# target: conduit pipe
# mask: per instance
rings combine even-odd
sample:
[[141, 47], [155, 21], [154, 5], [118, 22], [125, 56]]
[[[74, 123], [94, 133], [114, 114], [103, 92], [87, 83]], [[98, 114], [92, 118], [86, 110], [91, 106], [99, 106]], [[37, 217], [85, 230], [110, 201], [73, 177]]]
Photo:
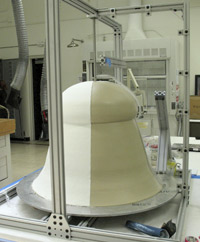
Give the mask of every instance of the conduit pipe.
[[18, 42], [19, 54], [18, 62], [14, 78], [11, 84], [10, 85], [11, 89], [9, 95], [6, 102], [15, 108], [19, 108], [19, 105], [21, 100], [20, 95], [20, 91], [26, 75], [28, 64], [29, 55], [28, 44], [28, 40], [26, 27], [24, 13], [22, 0], [12, 0], [12, 4], [15, 22], [16, 28], [17, 38]]

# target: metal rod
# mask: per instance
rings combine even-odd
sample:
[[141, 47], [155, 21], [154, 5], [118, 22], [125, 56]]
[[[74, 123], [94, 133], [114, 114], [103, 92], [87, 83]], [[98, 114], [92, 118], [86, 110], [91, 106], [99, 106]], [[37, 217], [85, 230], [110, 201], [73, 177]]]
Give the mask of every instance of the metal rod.
[[98, 16], [98, 11], [97, 9], [93, 7], [81, 0], [62, 0], [65, 2], [88, 15], [92, 15], [90, 16], [95, 17], [100, 21], [114, 29], [120, 29], [122, 25], [112, 19], [106, 16]]
[[62, 101], [61, 76], [60, 38], [59, 8], [59, 0], [46, 0], [46, 24], [47, 46], [47, 72], [48, 92], [49, 114], [50, 153], [51, 169], [52, 196], [52, 212], [58, 214], [66, 215], [65, 187], [65, 178], [64, 173], [65, 169], [64, 167], [63, 128]]
[[183, 226], [185, 218], [187, 203], [187, 199], [184, 199], [182, 196], [182, 198], [179, 209], [178, 214], [176, 225], [177, 229], [175, 239], [179, 241], [181, 241], [181, 237], [183, 229]]
[[100, 56], [100, 63], [101, 65], [105, 65], [108, 64], [107, 60], [109, 59], [111, 63], [108, 63], [112, 65], [110, 66], [117, 66], [122, 68], [123, 67], [125, 68], [127, 66], [126, 62], [120, 59], [116, 58], [108, 57], [104, 56]]
[[189, 149], [189, 112], [190, 92], [190, 7], [189, 0], [184, 0], [184, 27], [183, 31], [184, 41], [184, 102], [183, 123], [183, 192], [185, 197], [188, 198], [188, 169]]
[[[119, 41], [118, 45], [119, 43], [119, 48], [118, 46], [119, 50], [119, 59], [122, 60], [123, 60], [123, 46], [122, 33], [122, 29], [118, 32], [118, 37]], [[123, 69], [121, 66], [119, 69], [119, 78], [121, 83], [123, 83]]]
[[97, 241], [116, 242], [129, 242], [133, 241], [138, 242], [165, 242], [180, 242], [176, 240], [166, 239], [165, 237], [164, 241], [161, 237], [161, 239], [153, 237], [148, 236], [140, 235], [133, 234], [135, 235], [130, 234], [117, 232], [100, 230], [99, 229], [87, 228], [79, 228], [75, 226], [69, 226], [71, 227], [71, 231], [72, 239], [80, 241]]
[[[118, 58], [118, 49], [117, 46], [118, 48], [117, 43], [117, 34], [115, 29], [114, 31], [114, 55], [117, 60]], [[118, 80], [118, 77], [117, 68], [114, 68], [114, 75], [116, 80]]]
[[93, 61], [94, 59], [93, 65], [94, 77], [94, 81], [96, 81], [97, 70], [96, 67], [97, 61], [97, 57], [96, 42], [96, 20], [97, 19], [93, 18]]
[[0, 226], [3, 227], [3, 226], [8, 227], [14, 229], [18, 229], [25, 230], [31, 232], [41, 233], [46, 234], [46, 222], [42, 221], [40, 221], [32, 219], [28, 219], [22, 218], [24, 219], [19, 218], [2, 215], [0, 215]]
[[168, 158], [171, 158], [171, 149], [170, 134], [169, 125], [167, 108], [166, 97], [166, 93], [161, 91], [155, 91], [154, 96], [155, 94], [155, 100], [157, 112], [159, 128], [159, 133], [160, 131], [159, 138], [159, 148], [158, 152], [157, 169], [157, 173], [166, 173], [167, 168], [167, 164]]
[[131, 14], [148, 12], [148, 11], [152, 12], [171, 11], [179, 11], [183, 10], [183, 4], [181, 3], [177, 3], [173, 4], [165, 4], [155, 5], [137, 6], [129, 7], [131, 6], [115, 8], [108, 8], [98, 9], [98, 15], [101, 16], [113, 15], [113, 12], [117, 15]]

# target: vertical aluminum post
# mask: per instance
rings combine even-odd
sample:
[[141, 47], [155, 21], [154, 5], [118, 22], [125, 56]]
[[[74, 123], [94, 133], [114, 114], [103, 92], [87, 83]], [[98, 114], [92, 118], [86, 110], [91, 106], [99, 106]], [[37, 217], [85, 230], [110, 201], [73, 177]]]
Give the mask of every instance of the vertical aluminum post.
[[47, 51], [47, 70], [48, 92], [49, 114], [49, 123], [50, 145], [51, 174], [52, 186], [52, 213], [66, 215], [65, 187], [64, 165], [63, 138], [63, 129], [62, 106], [61, 74], [60, 46], [60, 34], [59, 11], [59, 0], [46, 0], [46, 17]]
[[[122, 35], [122, 31], [121, 29], [118, 33], [118, 43], [119, 47], [118, 45], [119, 51], [119, 59], [122, 60], [123, 58], [123, 44]], [[120, 82], [123, 82], [123, 71], [122, 67], [120, 67], [119, 72], [119, 76]]]
[[[115, 58], [118, 58], [118, 52], [117, 37], [117, 31], [118, 30], [114, 29], [114, 54]], [[118, 76], [117, 68], [114, 68], [114, 73], [115, 79], [119, 81]]]
[[93, 65], [94, 75], [94, 81], [96, 81], [97, 70], [96, 65], [97, 61], [97, 57], [96, 42], [96, 18], [93, 18], [93, 51], [94, 55], [93, 57], [94, 61]]
[[[122, 60], [123, 58], [123, 50], [122, 37], [122, 33], [121, 29], [115, 29], [114, 32], [114, 46], [115, 54], [115, 58]], [[115, 78], [120, 82], [124, 81], [123, 80], [123, 77], [122, 68], [120, 67], [116, 67], [115, 70]]]
[[168, 158], [171, 158], [171, 147], [170, 136], [169, 125], [167, 107], [166, 100], [166, 96], [165, 91], [163, 92], [160, 91], [160, 92], [155, 91], [154, 96], [155, 94], [155, 99], [157, 111], [158, 121], [160, 134], [159, 135], [159, 145], [158, 150], [157, 169], [157, 173], [162, 173], [160, 174], [166, 173], [167, 168], [167, 164]]
[[184, 102], [183, 123], [183, 195], [187, 200], [188, 198], [188, 188], [189, 190], [188, 183], [188, 170], [189, 150], [189, 114], [190, 94], [190, 1], [188, 0], [184, 0], [184, 27], [183, 31], [184, 41], [184, 73], [183, 71], [184, 78]]

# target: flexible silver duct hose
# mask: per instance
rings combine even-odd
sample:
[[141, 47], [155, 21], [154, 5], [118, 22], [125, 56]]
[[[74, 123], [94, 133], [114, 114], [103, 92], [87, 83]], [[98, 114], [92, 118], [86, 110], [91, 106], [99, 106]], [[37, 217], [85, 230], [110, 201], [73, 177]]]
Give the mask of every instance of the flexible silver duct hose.
[[47, 88], [47, 84], [46, 67], [46, 47], [45, 45], [44, 53], [44, 57], [42, 71], [40, 87], [40, 97], [41, 111], [47, 110], [48, 108], [48, 103]]
[[19, 91], [20, 91], [25, 78], [26, 73], [28, 65], [28, 58], [29, 54], [28, 45], [28, 40], [25, 22], [22, 0], [12, 0], [12, 4], [15, 22], [17, 35], [19, 50], [19, 58], [15, 75], [10, 87]]

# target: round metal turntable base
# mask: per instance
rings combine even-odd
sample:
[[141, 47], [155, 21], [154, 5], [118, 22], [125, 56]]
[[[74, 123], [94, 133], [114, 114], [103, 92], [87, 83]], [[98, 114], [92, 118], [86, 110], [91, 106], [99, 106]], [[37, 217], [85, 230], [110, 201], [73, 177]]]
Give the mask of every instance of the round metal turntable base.
[[[66, 205], [67, 213], [69, 215], [79, 216], [96, 217], [118, 216], [139, 213], [154, 209], [168, 202], [176, 196], [178, 192], [177, 183], [175, 178], [166, 174], [158, 175], [158, 178], [161, 183], [163, 188], [159, 193], [152, 197], [148, 199], [140, 201], [140, 202], [116, 206], [102, 207], [94, 207], [78, 206]], [[35, 193], [35, 192], [32, 188], [32, 183], [39, 174], [41, 172], [39, 171], [26, 176], [17, 186], [17, 191], [18, 195], [23, 201], [31, 206], [36, 208], [42, 210], [50, 212], [52, 211], [52, 202], [43, 198]]]

